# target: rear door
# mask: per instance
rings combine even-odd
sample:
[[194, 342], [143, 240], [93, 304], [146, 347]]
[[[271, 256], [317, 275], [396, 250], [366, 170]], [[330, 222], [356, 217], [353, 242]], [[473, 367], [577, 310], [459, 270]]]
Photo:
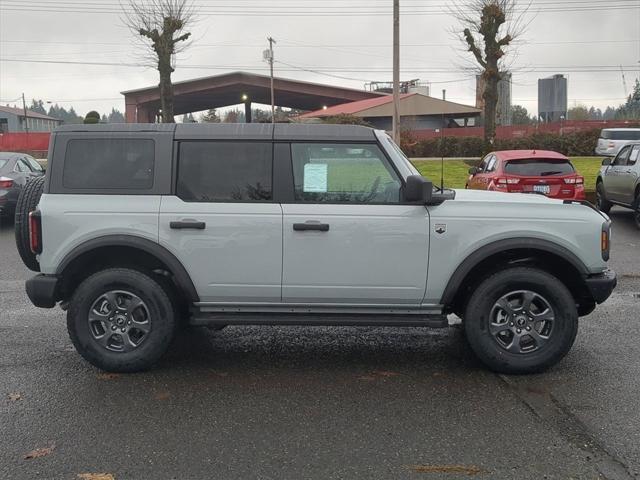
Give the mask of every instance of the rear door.
[[496, 163], [497, 161], [495, 155], [491, 154], [485, 157], [479, 166], [479, 172], [470, 179], [469, 184], [469, 189], [474, 189], [485, 190], [487, 189], [491, 179], [491, 174], [495, 169]]
[[202, 302], [246, 303], [281, 302], [282, 250], [282, 207], [273, 201], [273, 145], [271, 141], [207, 141], [187, 140], [177, 143], [177, 182], [174, 195], [162, 197], [160, 213], [160, 243], [177, 256], [190, 274]]
[[400, 200], [402, 180], [378, 145], [374, 143], [352, 144], [330, 143], [292, 143], [291, 148], [293, 167], [294, 201], [283, 204], [284, 219], [283, 224], [284, 251], [283, 266], [283, 302], [312, 304], [369, 305], [419, 305], [424, 297], [428, 266], [429, 236], [429, 213], [422, 205], [403, 205]]
[[625, 196], [623, 192], [624, 177], [628, 168], [627, 164], [632, 148], [631, 146], [624, 146], [615, 158], [610, 166], [606, 170], [602, 176], [607, 198], [617, 202], [625, 202]]

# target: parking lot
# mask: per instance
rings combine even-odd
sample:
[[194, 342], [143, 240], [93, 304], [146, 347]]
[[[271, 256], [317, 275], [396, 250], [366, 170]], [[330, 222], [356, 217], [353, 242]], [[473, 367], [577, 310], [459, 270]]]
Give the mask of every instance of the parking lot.
[[499, 376], [484, 370], [468, 351], [460, 329], [368, 328], [230, 327], [217, 333], [198, 328], [181, 333], [170, 353], [155, 370], [142, 374], [115, 375], [99, 372], [77, 356], [67, 336], [64, 311], [35, 309], [28, 301], [22, 283], [30, 276], [15, 251], [12, 225], [3, 224], [0, 236], [0, 479], [59, 479], [96, 478], [82, 474], [107, 473], [115, 479], [181, 479], [422, 478], [617, 479], [640, 478], [640, 315], [640, 233], [634, 226], [630, 211], [615, 209], [611, 266], [618, 271], [620, 284], [610, 301], [582, 321], [577, 341], [569, 356], [547, 374], [518, 377]]

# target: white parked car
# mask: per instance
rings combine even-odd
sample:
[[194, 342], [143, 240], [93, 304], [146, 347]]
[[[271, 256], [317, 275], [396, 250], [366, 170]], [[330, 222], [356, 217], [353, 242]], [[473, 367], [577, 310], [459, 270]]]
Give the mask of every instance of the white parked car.
[[355, 125], [141, 125], [61, 126], [52, 136], [46, 179], [34, 180], [23, 190], [16, 219], [18, 246], [28, 267], [41, 273], [26, 282], [28, 297], [38, 307], [67, 309], [67, 327], [77, 351], [92, 364], [109, 371], [134, 371], [150, 367], [168, 348], [178, 322], [215, 327], [232, 324], [361, 325], [448, 327], [447, 314], [456, 313], [462, 320], [468, 340], [475, 353], [489, 367], [499, 372], [526, 373], [541, 371], [557, 363], [570, 349], [577, 334], [578, 318], [589, 314], [613, 292], [617, 276], [608, 269], [610, 218], [584, 201], [550, 199], [544, 196], [468, 190], [442, 190], [420, 175], [385, 132]]
[[622, 147], [632, 142], [636, 142], [640, 141], [640, 128], [611, 128], [602, 130], [595, 152], [598, 155], [609, 156], [613, 157], [617, 155]]

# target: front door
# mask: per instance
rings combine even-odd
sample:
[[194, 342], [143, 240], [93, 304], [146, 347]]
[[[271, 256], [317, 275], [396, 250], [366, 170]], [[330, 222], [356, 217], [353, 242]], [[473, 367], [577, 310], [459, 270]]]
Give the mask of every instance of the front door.
[[626, 163], [626, 167], [622, 172], [620, 180], [621, 201], [627, 204], [632, 204], [635, 199], [635, 188], [638, 180], [639, 168], [638, 162], [640, 155], [640, 145], [636, 145], [632, 147]]
[[619, 202], [625, 202], [625, 199], [623, 191], [624, 179], [626, 172], [628, 169], [627, 163], [631, 150], [632, 146], [625, 146], [617, 155], [610, 166], [606, 170], [603, 176], [603, 181], [605, 188], [607, 199]]
[[428, 268], [429, 236], [429, 215], [425, 206], [401, 204], [401, 179], [377, 144], [293, 143], [291, 147], [294, 182], [294, 202], [283, 204], [283, 245], [284, 249], [282, 298], [285, 303], [360, 305], [419, 305], [424, 297]]
[[176, 195], [162, 198], [160, 217], [160, 243], [174, 254], [182, 263], [191, 277], [202, 302], [254, 303], [281, 302], [282, 247], [282, 209], [278, 203], [273, 203], [272, 173], [273, 165], [271, 142], [182, 141], [179, 146]]

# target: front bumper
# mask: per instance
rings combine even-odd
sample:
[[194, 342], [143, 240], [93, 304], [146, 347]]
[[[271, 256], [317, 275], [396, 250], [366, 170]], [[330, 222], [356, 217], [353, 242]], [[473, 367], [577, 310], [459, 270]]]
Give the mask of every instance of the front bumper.
[[45, 308], [53, 308], [56, 304], [58, 299], [57, 294], [59, 280], [58, 277], [51, 275], [39, 274], [26, 281], [26, 292], [30, 300], [36, 307]]
[[586, 279], [586, 284], [595, 302], [600, 304], [606, 301], [611, 295], [617, 284], [617, 276], [614, 270], [607, 270], [601, 274], [591, 276]]

